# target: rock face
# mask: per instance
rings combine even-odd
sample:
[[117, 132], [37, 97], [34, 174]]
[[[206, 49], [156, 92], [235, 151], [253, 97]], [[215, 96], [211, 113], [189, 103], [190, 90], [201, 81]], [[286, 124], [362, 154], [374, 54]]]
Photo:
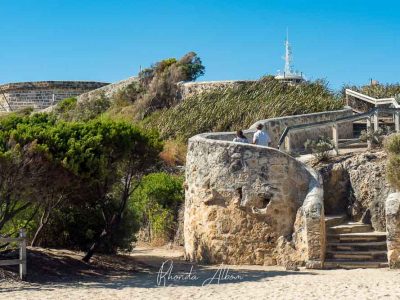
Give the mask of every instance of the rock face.
[[386, 154], [382, 151], [366, 152], [354, 155], [349, 155], [344, 157], [340, 157], [334, 162], [320, 166], [316, 168], [323, 175], [324, 197], [325, 214], [330, 214], [347, 213], [354, 221], [358, 221], [370, 214], [371, 223], [374, 229], [378, 231], [386, 231], [385, 208], [385, 201], [391, 190], [386, 178]]
[[324, 242], [322, 193], [319, 183], [299, 161], [275, 149], [223, 141], [223, 137], [216, 134], [204, 134], [190, 138], [186, 169], [186, 194], [184, 224], [185, 250], [188, 259], [202, 262], [236, 264], [258, 264], [273, 265], [277, 263], [286, 264], [289, 251], [292, 259], [300, 264], [306, 261], [321, 260]]
[[388, 259], [390, 268], [400, 268], [400, 193], [391, 193], [388, 197], [386, 203], [386, 213], [387, 235]]

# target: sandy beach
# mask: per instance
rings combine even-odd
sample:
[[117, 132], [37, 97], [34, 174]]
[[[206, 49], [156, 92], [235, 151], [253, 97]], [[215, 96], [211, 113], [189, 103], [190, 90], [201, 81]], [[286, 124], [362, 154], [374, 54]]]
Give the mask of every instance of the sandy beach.
[[91, 276], [84, 278], [65, 277], [55, 283], [0, 281], [0, 299], [94, 299], [98, 300], [103, 299], [356, 299], [400, 299], [400, 271], [385, 269], [327, 270], [313, 270], [287, 271], [279, 267], [247, 266], [202, 266], [189, 263], [182, 260], [180, 250], [137, 248], [131, 256], [140, 268], [128, 275]]

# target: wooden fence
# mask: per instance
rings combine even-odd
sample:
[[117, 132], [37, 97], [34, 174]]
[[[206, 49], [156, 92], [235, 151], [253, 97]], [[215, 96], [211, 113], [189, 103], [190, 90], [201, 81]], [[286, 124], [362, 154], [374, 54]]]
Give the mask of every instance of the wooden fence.
[[26, 248], [26, 236], [25, 231], [21, 228], [18, 238], [4, 238], [0, 236], [0, 244], [3, 243], [18, 243], [19, 245], [19, 259], [0, 260], [0, 266], [11, 265], [19, 265], [19, 272], [21, 280], [25, 280], [26, 279], [27, 269]]

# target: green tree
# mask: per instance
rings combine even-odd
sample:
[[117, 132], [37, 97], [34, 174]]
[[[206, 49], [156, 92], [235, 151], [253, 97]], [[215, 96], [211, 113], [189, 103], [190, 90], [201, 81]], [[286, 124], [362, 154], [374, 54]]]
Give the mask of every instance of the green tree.
[[138, 187], [133, 193], [130, 200], [130, 205], [134, 210], [138, 212], [139, 220], [143, 228], [147, 228], [148, 234], [150, 240], [157, 238], [167, 240], [171, 239], [177, 224], [177, 213], [179, 208], [182, 204], [184, 199], [183, 182], [183, 178], [179, 176], [175, 176], [163, 172], [159, 173], [153, 173], [143, 177]]

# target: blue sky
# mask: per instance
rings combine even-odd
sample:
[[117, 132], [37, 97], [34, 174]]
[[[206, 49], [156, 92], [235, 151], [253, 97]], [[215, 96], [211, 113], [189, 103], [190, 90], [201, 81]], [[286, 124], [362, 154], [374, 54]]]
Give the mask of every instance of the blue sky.
[[206, 75], [198, 80], [256, 79], [266, 74], [274, 74], [283, 67], [284, 40], [287, 26], [293, 48], [295, 68], [304, 72], [309, 79], [326, 78], [333, 89], [340, 88], [344, 83], [365, 84], [372, 78], [382, 82], [394, 83], [400, 81], [400, 4], [396, 1], [310, 1], [226, 0], [220, 1], [204, 0], [200, 1], [146, 0], [103, 0], [0, 0], [0, 83], [41, 80], [92, 80], [112, 82], [137, 74], [140, 65], [144, 67], [163, 58], [178, 57], [192, 50], [198, 53], [206, 67]]

